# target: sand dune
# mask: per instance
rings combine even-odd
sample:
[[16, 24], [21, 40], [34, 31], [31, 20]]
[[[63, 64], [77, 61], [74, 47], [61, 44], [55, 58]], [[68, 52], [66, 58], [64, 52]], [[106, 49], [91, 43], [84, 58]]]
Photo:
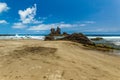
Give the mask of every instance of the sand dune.
[[116, 56], [105, 54], [102, 52], [84, 49], [84, 47], [80, 44], [72, 42], [64, 41], [49, 41], [29, 40], [7, 40], [5, 41], [1, 40], [0, 43], [0, 80], [120, 80], [120, 57], [118, 56]]

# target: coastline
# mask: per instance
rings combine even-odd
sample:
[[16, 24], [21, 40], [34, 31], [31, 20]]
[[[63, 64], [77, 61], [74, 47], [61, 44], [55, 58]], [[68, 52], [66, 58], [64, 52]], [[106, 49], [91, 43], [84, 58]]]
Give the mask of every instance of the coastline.
[[[102, 35], [98, 34], [100, 35], [95, 34], [97, 35], [93, 34], [95, 35], [91, 34], [86, 34], [86, 37], [88, 37], [88, 39], [92, 41], [92, 42], [96, 44], [94, 45], [93, 46], [93, 47], [92, 46], [87, 46], [90, 47], [92, 49], [94, 47], [95, 49], [95, 47], [99, 46], [98, 47], [100, 46], [101, 49], [100, 50], [102, 49], [103, 51], [105, 50], [101, 48], [104, 48], [106, 47], [105, 51], [106, 49], [107, 51], [110, 47], [110, 49], [114, 49], [119, 50], [120, 48], [120, 36], [116, 35], [107, 35], [109, 34], [105, 35], [100, 34]], [[46, 37], [46, 35], [40, 34], [14, 34], [14, 35], [13, 37], [13, 33], [12, 35], [2, 35], [0, 36], [0, 40], [10, 40], [8, 39], [13, 40], [30, 40], [28, 39], [32, 40], [32, 39], [36, 40], [40, 40], [44, 41]], [[57, 40], [58, 38], [58, 40], [63, 38], [66, 36], [61, 35], [59, 36], [54, 36], [54, 39]], [[96, 38], [103, 38], [100, 40], [95, 40], [95, 41], [91, 39], [95, 39]]]

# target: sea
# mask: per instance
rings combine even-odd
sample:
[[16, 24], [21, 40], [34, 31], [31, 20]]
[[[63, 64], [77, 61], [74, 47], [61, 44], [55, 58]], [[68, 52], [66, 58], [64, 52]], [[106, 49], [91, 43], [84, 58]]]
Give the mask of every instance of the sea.
[[118, 45], [119, 47], [120, 43], [120, 34], [86, 34], [89, 39], [96, 38], [103, 38], [103, 40], [97, 41], [95, 42], [98, 43], [96, 42], [101, 43], [113, 43], [114, 45]]
[[[92, 38], [104, 38], [102, 40], [99, 40], [99, 41], [92, 41], [97, 44], [98, 43], [99, 44], [100, 43], [100, 44], [107, 44], [109, 46], [113, 47], [113, 48], [116, 48], [116, 50], [115, 49], [113, 51], [108, 52], [109, 54], [115, 54], [115, 55], [119, 55], [120, 56], [120, 33], [116, 33], [116, 32], [115, 33], [84, 33], [91, 40]], [[117, 50], [118, 49], [118, 50]]]
[[44, 40], [46, 35], [44, 34], [0, 34], [0, 38], [1, 40], [14, 39], [33, 39]]

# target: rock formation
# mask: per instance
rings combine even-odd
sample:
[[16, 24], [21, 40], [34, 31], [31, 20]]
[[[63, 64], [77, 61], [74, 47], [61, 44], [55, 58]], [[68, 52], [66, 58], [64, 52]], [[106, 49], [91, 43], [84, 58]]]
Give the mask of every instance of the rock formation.
[[68, 36], [69, 34], [67, 32], [63, 32], [62, 36], [63, 35], [64, 36]]
[[95, 41], [99, 41], [104, 39], [100, 37], [96, 37], [98, 38], [92, 38], [91, 40]]
[[64, 38], [58, 39], [61, 40], [66, 40], [80, 43], [85, 44], [92, 44], [92, 43], [84, 34], [80, 33], [76, 33], [70, 34], [72, 35], [65, 33], [67, 32], [63, 32], [63, 34], [61, 34], [61, 30], [58, 26], [56, 30], [53, 28], [51, 28], [50, 32], [51, 31], [49, 35], [45, 37], [45, 40], [55, 40], [54, 37], [55, 36], [66, 36]]
[[51, 31], [49, 35], [52, 36], [60, 36], [61, 34], [61, 30], [58, 26], [56, 30], [54, 29], [56, 28], [51, 28], [51, 30], [49, 31]]
[[54, 28], [50, 28], [52, 29], [49, 31], [51, 31], [49, 35], [53, 36], [56, 32]]
[[67, 40], [80, 43], [85, 44], [93, 44], [84, 34], [80, 33], [74, 33], [72, 34], [67, 36], [61, 39], [62, 40]]
[[61, 35], [61, 30], [58, 26], [56, 30], [56, 35]]
[[49, 41], [54, 40], [54, 37], [52, 36], [46, 36], [45, 39], [45, 41]]

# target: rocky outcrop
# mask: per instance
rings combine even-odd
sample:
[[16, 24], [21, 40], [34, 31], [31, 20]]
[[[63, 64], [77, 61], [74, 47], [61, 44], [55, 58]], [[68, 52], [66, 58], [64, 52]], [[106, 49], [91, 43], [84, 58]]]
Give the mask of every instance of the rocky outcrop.
[[51, 31], [49, 35], [51, 36], [55, 34], [56, 32], [54, 28], [51, 28], [50, 32]]
[[51, 31], [49, 35], [45, 37], [45, 40], [55, 40], [55, 38], [53, 37], [58, 36], [64, 36], [64, 38], [62, 38], [60, 39], [60, 38], [56, 40], [65, 40], [81, 43], [84, 44], [93, 44], [84, 34], [80, 33], [75, 33], [71, 34], [71, 35], [65, 32], [64, 31], [62, 35], [61, 32], [61, 30], [58, 26], [56, 30], [53, 28], [51, 28], [50, 32]]
[[62, 36], [63, 35], [64, 36], [68, 36], [69, 34], [67, 32], [63, 32]]
[[60, 28], [58, 26], [55, 30], [55, 28], [51, 28], [50, 30], [50, 34], [47, 36], [67, 36], [70, 35], [66, 32], [64, 32], [62, 33]]
[[98, 37], [96, 37], [98, 38], [93, 38], [90, 40], [97, 41], [103, 40], [103, 38]]
[[74, 33], [72, 34], [67, 36], [61, 39], [62, 40], [67, 40], [80, 43], [85, 44], [93, 44], [84, 34], [80, 33]]
[[49, 35], [50, 36], [60, 36], [61, 34], [61, 30], [58, 26], [56, 30], [54, 29], [56, 28], [51, 28], [51, 30], [49, 31], [51, 31]]
[[45, 41], [49, 41], [54, 40], [54, 37], [52, 36], [46, 36], [45, 39]]
[[45, 37], [45, 41], [50, 40], [55, 40], [54, 36], [61, 36], [61, 30], [58, 26], [56, 30], [54, 29], [56, 28], [51, 28], [50, 30], [50, 34]]
[[57, 35], [61, 35], [61, 30], [58, 26], [55, 33]]

